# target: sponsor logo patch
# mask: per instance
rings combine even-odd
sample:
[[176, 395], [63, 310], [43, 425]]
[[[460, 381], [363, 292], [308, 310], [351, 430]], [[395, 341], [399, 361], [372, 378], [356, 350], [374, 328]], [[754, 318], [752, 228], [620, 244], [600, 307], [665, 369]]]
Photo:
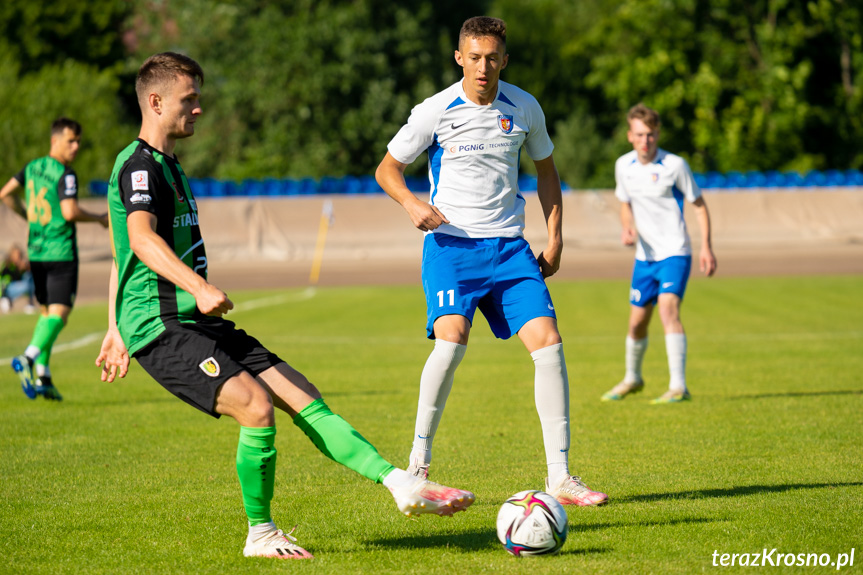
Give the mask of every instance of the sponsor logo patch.
[[148, 183], [148, 171], [136, 171], [131, 174], [132, 186], [132, 190], [149, 190]]
[[66, 186], [65, 194], [69, 196], [76, 194], [77, 190], [77, 183], [75, 175], [70, 174], [65, 176], [65, 188]]
[[134, 204], [148, 204], [152, 201], [152, 197], [148, 194], [136, 193], [130, 197], [130, 202]]
[[511, 133], [514, 126], [513, 117], [512, 115], [498, 115], [498, 125], [502, 132], [506, 134]]
[[220, 366], [214, 357], [210, 357], [205, 360], [199, 364], [200, 369], [207, 375], [211, 377], [216, 377], [220, 375]]
[[640, 290], [636, 289], [631, 289], [630, 294], [630, 301], [635, 302], [639, 302], [641, 299], [641, 294]]

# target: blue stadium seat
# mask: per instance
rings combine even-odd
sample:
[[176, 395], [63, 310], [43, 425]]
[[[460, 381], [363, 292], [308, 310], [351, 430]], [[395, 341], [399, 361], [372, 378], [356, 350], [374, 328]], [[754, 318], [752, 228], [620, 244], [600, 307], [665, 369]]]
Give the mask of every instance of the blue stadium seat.
[[304, 178], [296, 182], [297, 193], [300, 195], [313, 195], [318, 193], [319, 185], [313, 178]]
[[829, 187], [844, 186], [846, 182], [845, 174], [841, 171], [833, 169], [831, 169], [824, 172], [825, 181], [824, 185]]
[[705, 174], [705, 188], [722, 188], [726, 187], [726, 177], [722, 173], [715, 171], [710, 171]]
[[707, 188], [707, 178], [705, 174], [699, 173], [693, 173], [694, 179], [699, 188]]
[[863, 186], [863, 171], [853, 169], [849, 169], [844, 172], [845, 178], [845, 185], [850, 186]]
[[383, 191], [373, 176], [366, 175], [359, 178], [361, 187], [361, 193], [368, 194], [374, 194], [383, 193]]
[[90, 193], [96, 196], [105, 196], [107, 195], [109, 183], [104, 181], [91, 181], [89, 185]]
[[427, 177], [409, 176], [406, 179], [407, 186], [410, 191], [417, 193], [428, 193], [430, 189], [429, 181]]
[[797, 172], [787, 172], [784, 174], [785, 178], [785, 187], [804, 187], [804, 180], [802, 175]]
[[823, 173], [816, 170], [812, 170], [807, 172], [803, 178], [803, 187], [823, 187], [826, 183], [826, 179]]
[[783, 187], [786, 185], [786, 176], [780, 172], [776, 170], [771, 170], [764, 172], [765, 178], [764, 187], [768, 188], [772, 188]]
[[537, 180], [536, 176], [523, 174], [518, 177], [518, 187], [520, 192], [533, 192], [537, 191]]
[[730, 171], [725, 174], [726, 180], [726, 188], [731, 189], [736, 189], [745, 187], [746, 179], [742, 173], [737, 171]]
[[761, 188], [766, 187], [766, 183], [767, 179], [764, 173], [757, 171], [749, 171], [744, 174], [745, 182], [745, 187], [750, 188]]

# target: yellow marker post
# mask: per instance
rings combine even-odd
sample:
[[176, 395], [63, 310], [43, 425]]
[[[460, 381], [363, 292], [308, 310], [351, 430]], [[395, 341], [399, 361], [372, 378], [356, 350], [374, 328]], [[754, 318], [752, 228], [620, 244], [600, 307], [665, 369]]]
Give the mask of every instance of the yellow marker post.
[[322, 263], [323, 255], [328, 229], [332, 224], [334, 220], [334, 213], [332, 201], [328, 199], [324, 202], [321, 216], [315, 252], [309, 280], [310, 286], [315, 286], [319, 280]]

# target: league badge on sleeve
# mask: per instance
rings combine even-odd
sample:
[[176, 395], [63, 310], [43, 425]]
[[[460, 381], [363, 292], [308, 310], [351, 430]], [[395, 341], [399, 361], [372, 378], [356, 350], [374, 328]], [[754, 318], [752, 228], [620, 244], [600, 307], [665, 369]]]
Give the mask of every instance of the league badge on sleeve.
[[502, 115], [498, 115], [498, 125], [502, 132], [507, 134], [511, 133], [514, 126], [513, 115]]
[[65, 195], [70, 196], [77, 194], [77, 183], [76, 176], [72, 174], [69, 174], [64, 177], [65, 183]]
[[138, 190], [143, 190], [147, 191], [149, 189], [148, 184], [148, 172], [144, 170], [139, 171], [135, 171], [131, 173], [132, 187], [133, 191]]

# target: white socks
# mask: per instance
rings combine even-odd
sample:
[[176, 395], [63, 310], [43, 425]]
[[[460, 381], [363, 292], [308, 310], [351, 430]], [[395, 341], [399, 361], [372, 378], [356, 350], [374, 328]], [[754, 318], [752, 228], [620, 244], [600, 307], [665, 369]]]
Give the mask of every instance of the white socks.
[[568, 453], [570, 445], [568, 377], [563, 353], [562, 344], [556, 344], [534, 351], [531, 355], [535, 364], [535, 401], [541, 424], [548, 469], [548, 477], [550, 485], [556, 485], [560, 478], [568, 474]]
[[626, 372], [623, 381], [627, 383], [643, 382], [642, 373], [642, 364], [648, 345], [648, 336], [641, 339], [634, 339], [627, 335], [625, 349], [625, 364]]
[[449, 394], [451, 390], [456, 369], [464, 357], [467, 346], [437, 339], [434, 348], [427, 361], [422, 372], [413, 446], [410, 458], [411, 466], [427, 466], [431, 461], [431, 452], [433, 440], [437, 429]]
[[254, 542], [258, 540], [262, 537], [277, 529], [275, 524], [272, 520], [269, 522], [253, 526], [249, 525], [249, 530], [247, 538], [247, 542]]
[[669, 385], [669, 389], [673, 391], [686, 391], [686, 386], [685, 369], [687, 350], [687, 341], [685, 333], [674, 333], [665, 335], [667, 355], [670, 375]]

